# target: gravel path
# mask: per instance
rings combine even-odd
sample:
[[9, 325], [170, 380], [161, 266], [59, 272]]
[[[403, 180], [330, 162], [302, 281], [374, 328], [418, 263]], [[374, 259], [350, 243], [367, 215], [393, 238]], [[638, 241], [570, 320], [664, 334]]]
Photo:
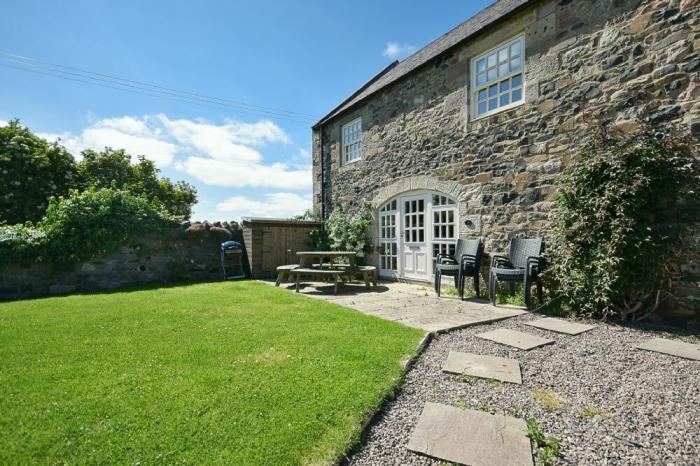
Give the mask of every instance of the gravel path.
[[[381, 416], [370, 428], [365, 442], [349, 459], [350, 465], [438, 465], [440, 461], [409, 452], [405, 447], [425, 402], [430, 401], [538, 420], [542, 433], [560, 440], [561, 453], [557, 464], [631, 464], [696, 465], [700, 463], [700, 362], [634, 349], [633, 345], [660, 334], [609, 325], [601, 325], [592, 331], [576, 336], [562, 335], [523, 325], [527, 321], [541, 316], [526, 315], [489, 325], [481, 325], [436, 336], [406, 376], [405, 384], [395, 400], [389, 403]], [[522, 367], [523, 385], [488, 383], [484, 380], [464, 381], [461, 376], [443, 373], [441, 369], [450, 349], [518, 359]], [[555, 339], [555, 344], [528, 351], [521, 351], [477, 338], [476, 334], [498, 328], [508, 328]], [[561, 398], [561, 408], [547, 409], [531, 392], [537, 388], [551, 390]], [[586, 407], [588, 416], [580, 413]]]

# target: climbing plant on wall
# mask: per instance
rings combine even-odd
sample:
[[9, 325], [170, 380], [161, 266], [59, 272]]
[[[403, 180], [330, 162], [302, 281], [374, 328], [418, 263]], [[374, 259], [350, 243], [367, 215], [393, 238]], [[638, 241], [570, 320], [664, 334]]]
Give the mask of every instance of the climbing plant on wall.
[[568, 307], [583, 316], [607, 319], [639, 320], [654, 312], [670, 296], [674, 281], [680, 277], [679, 264], [691, 246], [687, 243], [689, 232], [699, 220], [700, 207], [697, 196], [700, 191], [697, 147], [692, 141], [646, 126], [633, 134], [626, 135], [612, 134], [600, 125], [581, 149], [580, 158], [566, 170], [560, 181], [558, 207], [555, 216], [556, 224], [550, 246], [550, 274]]

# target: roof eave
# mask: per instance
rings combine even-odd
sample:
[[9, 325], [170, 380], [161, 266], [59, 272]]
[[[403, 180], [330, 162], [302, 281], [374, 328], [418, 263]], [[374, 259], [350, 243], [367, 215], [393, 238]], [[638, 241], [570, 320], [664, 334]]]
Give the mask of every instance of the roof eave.
[[312, 126], [312, 129], [316, 129], [330, 119], [336, 116], [335, 113], [338, 109], [342, 108], [345, 104], [355, 98], [359, 94], [389, 71], [395, 67], [400, 62], [397, 60], [395, 60], [368, 81], [324, 116], [318, 122]]

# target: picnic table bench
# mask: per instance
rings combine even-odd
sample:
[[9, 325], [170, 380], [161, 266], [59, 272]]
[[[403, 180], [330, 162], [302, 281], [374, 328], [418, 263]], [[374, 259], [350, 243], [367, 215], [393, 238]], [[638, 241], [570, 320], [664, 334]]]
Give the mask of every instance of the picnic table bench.
[[296, 291], [299, 292], [299, 288], [303, 274], [311, 277], [325, 279], [331, 278], [334, 282], [334, 293], [337, 293], [337, 284], [345, 279], [351, 280], [356, 277], [361, 277], [368, 289], [373, 284], [376, 288], [377, 284], [377, 269], [373, 266], [358, 266], [346, 264], [324, 264], [326, 265], [313, 264], [310, 266], [302, 266], [295, 264], [277, 266], [277, 277], [275, 286], [279, 286], [282, 281], [287, 281], [293, 277], [296, 284]]
[[296, 285], [295, 290], [298, 294], [300, 286], [301, 276], [305, 274], [309, 275], [318, 276], [324, 276], [328, 277], [333, 278], [334, 288], [334, 294], [337, 294], [338, 283], [342, 274], [344, 274], [343, 270], [335, 269], [304, 268], [299, 267], [292, 270], [290, 272], [295, 278]]

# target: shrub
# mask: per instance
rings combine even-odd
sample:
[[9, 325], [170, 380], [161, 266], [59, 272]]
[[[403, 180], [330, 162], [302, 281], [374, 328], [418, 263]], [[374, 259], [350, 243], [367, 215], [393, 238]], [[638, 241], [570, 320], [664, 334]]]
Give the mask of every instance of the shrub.
[[56, 144], [51, 144], [34, 134], [27, 128], [21, 126], [18, 120], [13, 120], [6, 126], [0, 128], [0, 223], [15, 224], [38, 220], [44, 215], [50, 196], [58, 196], [67, 194], [70, 187], [74, 185], [76, 177], [76, 166], [73, 157], [62, 147]]
[[677, 278], [675, 265], [683, 252], [683, 239], [691, 223], [698, 221], [698, 170], [697, 149], [690, 142], [667, 134], [661, 135], [646, 127], [629, 136], [611, 135], [599, 128], [585, 145], [580, 160], [571, 165], [562, 176], [554, 230], [549, 252], [551, 265], [549, 273], [567, 306], [583, 316], [606, 319], [638, 320], [655, 311], [665, 297], [669, 296], [673, 281]]
[[159, 177], [160, 171], [151, 160], [147, 159], [143, 156], [138, 156], [136, 162], [132, 164], [132, 157], [123, 150], [114, 150], [107, 148], [103, 151], [99, 152], [88, 150], [82, 152], [83, 159], [77, 164], [78, 180], [76, 187], [82, 190], [92, 187], [97, 188], [113, 188], [128, 191], [136, 196], [145, 198], [157, 208], [166, 210], [172, 215], [184, 220], [190, 218], [192, 206], [197, 202], [196, 189], [184, 181], [174, 183], [167, 177]]
[[51, 199], [45, 217], [34, 226], [30, 224], [0, 228], [0, 262], [5, 263], [40, 261], [57, 264], [74, 263], [92, 258], [97, 255], [113, 252], [125, 241], [137, 235], [157, 231], [166, 226], [176, 222], [166, 211], [155, 208], [146, 198], [135, 196], [129, 192], [107, 188], [99, 189], [91, 188], [83, 192], [71, 191], [69, 196]]
[[369, 228], [373, 220], [372, 210], [370, 204], [365, 204], [353, 214], [347, 213], [341, 206], [337, 206], [329, 216], [326, 222], [325, 227], [328, 237], [330, 248], [334, 250], [344, 250], [355, 251], [362, 255], [366, 253], [371, 253], [373, 249]]
[[196, 189], [184, 181], [173, 182], [168, 178], [160, 177], [160, 172], [153, 162], [140, 155], [133, 164], [132, 157], [123, 150], [106, 149], [100, 152], [89, 150], [83, 151], [81, 161], [76, 163], [72, 155], [57, 143], [49, 143], [21, 125], [17, 119], [5, 126], [0, 129], [0, 224], [15, 224], [40, 221], [46, 211], [50, 197], [66, 196], [70, 189], [109, 188], [128, 191], [137, 196], [145, 198], [157, 209], [165, 209], [172, 215], [184, 220], [190, 218], [192, 206], [197, 202]]

